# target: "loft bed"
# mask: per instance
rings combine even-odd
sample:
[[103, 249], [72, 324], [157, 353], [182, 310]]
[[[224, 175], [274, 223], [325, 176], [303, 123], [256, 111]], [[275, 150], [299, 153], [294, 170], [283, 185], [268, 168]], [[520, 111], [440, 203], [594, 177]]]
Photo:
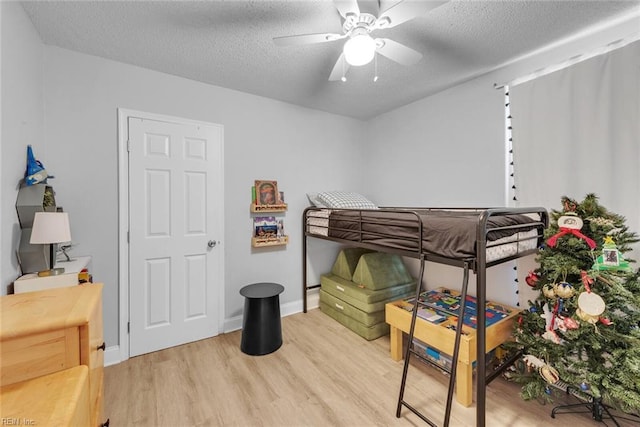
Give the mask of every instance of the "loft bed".
[[[466, 299], [469, 271], [476, 273], [476, 295], [478, 308], [486, 305], [486, 269], [490, 267], [534, 253], [543, 241], [543, 233], [549, 222], [547, 210], [539, 207], [529, 208], [431, 208], [387, 207], [375, 209], [336, 209], [317, 207], [307, 207], [303, 213], [303, 312], [307, 312], [307, 292], [321, 285], [308, 285], [307, 270], [307, 238], [316, 238], [387, 253], [393, 253], [420, 260], [420, 271], [416, 289], [416, 300], [421, 292], [426, 261], [449, 265], [463, 268], [461, 300]], [[485, 427], [486, 384], [496, 377], [497, 373], [486, 374], [486, 329], [486, 314], [484, 310], [477, 310], [477, 325], [476, 426]], [[414, 304], [396, 415], [399, 419], [402, 406], [406, 407], [431, 426], [437, 427], [432, 421], [403, 399], [416, 320], [418, 304]], [[445, 427], [449, 424], [460, 338], [464, 313], [463, 303], [457, 326], [444, 422]]]

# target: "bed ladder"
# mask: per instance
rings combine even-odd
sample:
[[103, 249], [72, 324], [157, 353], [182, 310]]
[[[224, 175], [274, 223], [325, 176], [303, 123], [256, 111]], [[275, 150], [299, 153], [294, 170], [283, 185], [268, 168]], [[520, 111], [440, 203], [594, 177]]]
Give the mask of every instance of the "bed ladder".
[[[432, 427], [439, 427], [434, 422], [404, 400], [404, 394], [411, 354], [417, 355], [414, 349], [413, 343], [418, 306], [418, 300], [421, 292], [425, 266], [425, 258], [423, 254], [420, 259], [420, 270], [413, 307], [407, 346], [405, 352], [403, 372], [397, 406], [396, 417], [400, 419], [402, 406], [404, 406]], [[456, 327], [456, 332], [454, 344], [454, 351], [452, 357], [452, 363], [449, 381], [448, 392], [443, 427], [449, 427], [451, 409], [456, 375], [459, 350], [462, 331], [469, 276], [469, 261], [465, 261], [462, 287], [461, 294], [461, 306]]]

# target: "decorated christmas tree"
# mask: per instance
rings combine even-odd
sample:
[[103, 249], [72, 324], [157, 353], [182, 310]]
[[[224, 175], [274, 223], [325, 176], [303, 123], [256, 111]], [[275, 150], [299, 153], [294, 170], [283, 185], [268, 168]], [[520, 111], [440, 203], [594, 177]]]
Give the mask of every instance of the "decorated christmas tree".
[[529, 370], [516, 375], [515, 379], [523, 385], [521, 395], [525, 400], [539, 398], [552, 401], [558, 383], [565, 383], [589, 397], [626, 412], [638, 413], [640, 406], [640, 271], [634, 271], [633, 262], [624, 258], [624, 254], [630, 250], [630, 245], [638, 241], [638, 236], [625, 225], [625, 218], [609, 211], [600, 205], [596, 196], [590, 193], [581, 203], [566, 197], [562, 198], [563, 211], [551, 211], [551, 225], [545, 232], [545, 243], [540, 249], [537, 256], [539, 267], [527, 276], [527, 284], [541, 293], [535, 301], [529, 301], [529, 308], [522, 313], [514, 333], [517, 347], [523, 351]]

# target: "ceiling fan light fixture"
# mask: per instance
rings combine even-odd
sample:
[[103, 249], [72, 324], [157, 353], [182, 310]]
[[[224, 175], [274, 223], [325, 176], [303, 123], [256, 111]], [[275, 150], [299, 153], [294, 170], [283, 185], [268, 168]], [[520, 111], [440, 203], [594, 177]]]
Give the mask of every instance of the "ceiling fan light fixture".
[[346, 61], [353, 66], [361, 66], [369, 63], [374, 58], [376, 49], [376, 41], [367, 34], [357, 34], [348, 40], [345, 44], [343, 49]]

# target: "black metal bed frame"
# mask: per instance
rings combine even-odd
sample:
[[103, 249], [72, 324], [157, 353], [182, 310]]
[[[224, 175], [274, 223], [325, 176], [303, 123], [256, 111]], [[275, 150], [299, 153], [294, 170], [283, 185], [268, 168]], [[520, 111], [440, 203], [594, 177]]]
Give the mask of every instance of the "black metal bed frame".
[[[382, 252], [393, 253], [420, 260], [420, 271], [416, 289], [416, 301], [421, 291], [426, 261], [455, 266], [463, 268], [463, 277], [461, 298], [464, 302], [467, 293], [469, 269], [476, 274], [476, 303], [478, 307], [486, 307], [486, 269], [490, 267], [534, 253], [542, 242], [543, 237], [542, 232], [548, 225], [549, 217], [546, 209], [541, 207], [525, 208], [461, 208], [385, 207], [374, 211], [394, 213], [400, 212], [413, 214], [416, 218], [416, 240], [408, 239], [409, 243], [415, 244], [415, 250], [400, 249], [362, 241], [363, 235], [372, 233], [363, 231], [362, 222], [373, 222], [369, 219], [364, 220], [360, 214], [355, 221], [359, 221], [357, 229], [344, 229], [340, 230], [359, 234], [359, 240], [343, 239], [311, 233], [307, 221], [309, 211], [321, 211], [323, 208], [309, 207], [304, 210], [302, 218], [303, 236], [303, 312], [307, 313], [307, 291], [320, 287], [320, 284], [307, 285], [307, 238], [311, 237]], [[419, 212], [423, 211], [450, 211], [458, 213], [465, 212], [477, 215], [476, 231], [476, 257], [455, 259], [424, 251], [422, 243], [423, 225]], [[524, 225], [516, 225], [492, 228], [487, 228], [487, 222], [491, 217], [506, 214], [538, 214], [539, 221], [526, 224], [527, 227], [535, 226], [540, 230], [535, 237], [529, 237], [522, 240], [537, 239], [536, 249], [527, 250], [505, 258], [488, 262], [486, 258], [486, 249], [494, 245], [487, 242], [488, 232], [508, 229], [519, 230]], [[477, 326], [476, 426], [485, 427], [486, 385], [498, 375], [494, 372], [486, 375], [486, 311], [478, 309], [477, 314]], [[414, 304], [407, 348], [405, 353], [403, 373], [397, 407], [396, 417], [400, 417], [402, 405], [433, 427], [438, 427], [435, 423], [403, 399], [408, 370], [417, 315], [418, 304]], [[462, 304], [457, 326], [444, 421], [444, 427], [449, 425], [461, 331], [465, 305]], [[356, 209], [341, 209], [332, 211], [345, 211], [364, 212]], [[373, 221], [384, 225], [384, 220]]]

